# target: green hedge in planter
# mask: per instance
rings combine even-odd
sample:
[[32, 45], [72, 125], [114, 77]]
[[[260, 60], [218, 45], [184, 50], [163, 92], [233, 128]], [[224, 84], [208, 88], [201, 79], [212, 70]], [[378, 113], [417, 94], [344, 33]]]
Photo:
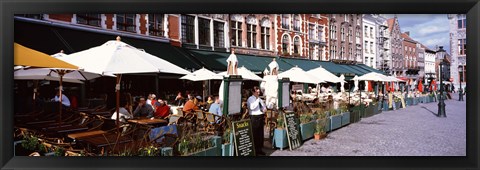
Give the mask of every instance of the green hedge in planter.
[[307, 123], [301, 123], [300, 126], [300, 130], [302, 138], [302, 140], [305, 140], [313, 137], [315, 129], [316, 121], [311, 121]]
[[285, 129], [278, 129], [278, 128], [274, 130], [274, 136], [273, 143], [275, 147], [280, 149], [281, 150], [282, 150], [287, 147], [288, 147], [288, 141], [286, 131]]
[[342, 127], [347, 125], [350, 124], [350, 112], [346, 112], [342, 113], [342, 118], [341, 125]]

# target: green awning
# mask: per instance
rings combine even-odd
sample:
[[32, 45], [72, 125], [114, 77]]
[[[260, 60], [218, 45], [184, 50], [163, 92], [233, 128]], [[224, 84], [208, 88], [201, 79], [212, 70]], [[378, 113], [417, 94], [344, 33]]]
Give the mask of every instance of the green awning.
[[362, 64], [358, 64], [358, 66], [363, 68], [372, 72], [375, 72], [380, 74], [384, 74], [385, 76], [385, 72], [381, 71], [382, 70], [375, 69], [366, 65]]
[[[227, 67], [227, 60], [231, 53], [221, 52], [210, 51], [196, 50], [189, 50], [193, 55], [193, 57], [199, 61], [204, 67], [212, 71], [226, 71]], [[268, 65], [273, 59], [273, 57], [255, 56], [250, 55], [236, 54], [238, 62], [238, 66], [240, 67], [244, 66], [251, 71], [256, 73], [261, 74]]]
[[[115, 40], [117, 36], [100, 33], [91, 32], [68, 28], [47, 25], [39, 23], [34, 23], [18, 20], [14, 20], [15, 32], [14, 38], [16, 42], [48, 54], [54, 54], [60, 52], [60, 50], [64, 50], [68, 54], [77, 52], [101, 45], [106, 42], [111, 40]], [[122, 37], [122, 41], [137, 48], [145, 50], [146, 52], [163, 59], [185, 69], [189, 69], [193, 68], [198, 69], [202, 66], [198, 64], [178, 47], [173, 46], [169, 43], [132, 38], [126, 37]]]
[[312, 69], [317, 68], [321, 65], [319, 63], [312, 60], [299, 59], [287, 58], [283, 58], [279, 59], [282, 60], [285, 62], [289, 64], [290, 65], [283, 68], [280, 66], [281, 71], [283, 70], [287, 70], [295, 66], [297, 66], [301, 68], [305, 71], [311, 70]]

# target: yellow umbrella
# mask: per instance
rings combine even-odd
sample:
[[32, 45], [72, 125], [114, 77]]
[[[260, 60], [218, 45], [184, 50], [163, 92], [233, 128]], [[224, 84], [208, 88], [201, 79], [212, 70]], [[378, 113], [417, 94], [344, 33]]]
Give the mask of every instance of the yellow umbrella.
[[60, 84], [59, 91], [60, 92], [59, 99], [59, 123], [61, 123], [62, 109], [62, 87], [63, 75], [72, 71], [72, 70], [76, 70], [80, 69], [76, 66], [55, 58], [51, 56], [46, 54], [29, 48], [16, 43], [14, 43], [14, 65], [28, 66], [33, 67], [41, 67], [50, 68], [56, 72], [60, 77], [59, 86]]
[[16, 43], [14, 43], [14, 65], [18, 65], [36, 67], [55, 68], [74, 69], [78, 69], [78, 67], [76, 66], [55, 58], [50, 56], [46, 54], [29, 48]]

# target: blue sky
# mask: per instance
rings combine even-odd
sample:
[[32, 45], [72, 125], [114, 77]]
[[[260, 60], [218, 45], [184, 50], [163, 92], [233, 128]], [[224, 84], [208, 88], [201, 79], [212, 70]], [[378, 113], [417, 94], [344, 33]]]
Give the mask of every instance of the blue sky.
[[[449, 22], [446, 14], [397, 14], [398, 19], [400, 24], [400, 28], [402, 32], [410, 31], [410, 37], [428, 47], [433, 50], [434, 50], [435, 45], [444, 46], [444, 49], [449, 52], [450, 51], [449, 42]], [[386, 16], [389, 18], [393, 18], [394, 14], [387, 14]]]

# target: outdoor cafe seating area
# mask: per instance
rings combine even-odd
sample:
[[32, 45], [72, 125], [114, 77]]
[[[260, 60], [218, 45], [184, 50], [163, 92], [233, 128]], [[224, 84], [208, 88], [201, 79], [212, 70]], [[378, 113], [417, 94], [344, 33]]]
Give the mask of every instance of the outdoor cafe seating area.
[[[17, 44], [15, 56], [19, 58], [38, 57], [25, 60], [16, 60], [15, 79], [20, 83], [32, 85], [16, 89], [19, 91], [33, 90], [24, 106], [17, 105], [14, 115], [15, 127], [15, 155], [21, 156], [232, 156], [239, 151], [234, 151], [235, 135], [232, 123], [250, 119], [247, 101], [253, 85], [262, 87], [262, 99], [266, 101], [268, 109], [265, 118], [265, 125], [272, 148], [282, 149], [288, 147], [287, 139], [278, 134], [287, 133], [283, 112], [292, 111], [299, 120], [303, 140], [311, 139], [314, 134], [327, 133], [351, 123], [358, 122], [360, 118], [369, 116], [385, 111], [402, 108], [424, 102], [433, 102], [433, 93], [436, 89], [422, 90], [421, 81], [417, 87], [412, 81], [400, 80], [394, 77], [372, 72], [346, 80], [343, 75], [337, 76], [320, 67], [307, 71], [296, 66], [277, 75], [278, 69], [275, 59], [268, 65], [270, 73], [265, 72], [263, 79], [244, 67], [233, 69], [231, 61], [236, 61], [236, 56], [232, 51], [233, 60], [228, 60], [227, 72], [215, 73], [203, 68], [192, 73], [173, 64], [123, 43], [119, 39], [72, 54], [62, 54], [57, 58]], [[121, 109], [132, 113], [141, 106], [140, 97], [154, 101], [146, 106], [156, 108], [157, 100], [141, 88], [130, 89], [122, 82], [129, 79], [128, 75], [144, 73], [165, 74], [178, 74], [177, 82], [195, 83], [201, 88], [191, 89], [201, 93], [189, 94], [187, 98], [196, 105], [195, 109], [186, 110], [186, 100], [172, 101], [176, 94], [169, 93], [159, 96], [169, 108], [167, 116], [135, 115], [128, 117], [120, 115]], [[68, 87], [75, 86], [85, 88], [83, 84], [88, 82], [88, 89], [111, 88], [109, 94], [94, 94], [82, 99], [72, 98], [65, 107], [63, 97], [40, 101], [39, 82], [51, 82], [48, 89], [60, 96], [68, 91]], [[231, 112], [222, 107], [233, 107], [230, 101], [222, 102], [230, 96], [238, 96], [241, 100], [239, 110], [234, 113], [214, 113], [207, 109], [213, 101], [208, 102], [206, 97], [212, 94], [218, 94], [222, 112]], [[224, 81], [237, 75], [242, 88], [224, 94]], [[205, 93], [207, 81], [221, 82], [220, 87]], [[279, 82], [287, 84], [285, 91], [279, 96]], [[140, 84], [147, 76], [139, 76], [132, 84]], [[100, 81], [99, 85], [90, 83], [96, 80]], [[185, 87], [184, 85], [173, 83], [173, 86]], [[111, 62], [114, 58], [123, 62]], [[131, 92], [137, 93], [132, 97]]]

